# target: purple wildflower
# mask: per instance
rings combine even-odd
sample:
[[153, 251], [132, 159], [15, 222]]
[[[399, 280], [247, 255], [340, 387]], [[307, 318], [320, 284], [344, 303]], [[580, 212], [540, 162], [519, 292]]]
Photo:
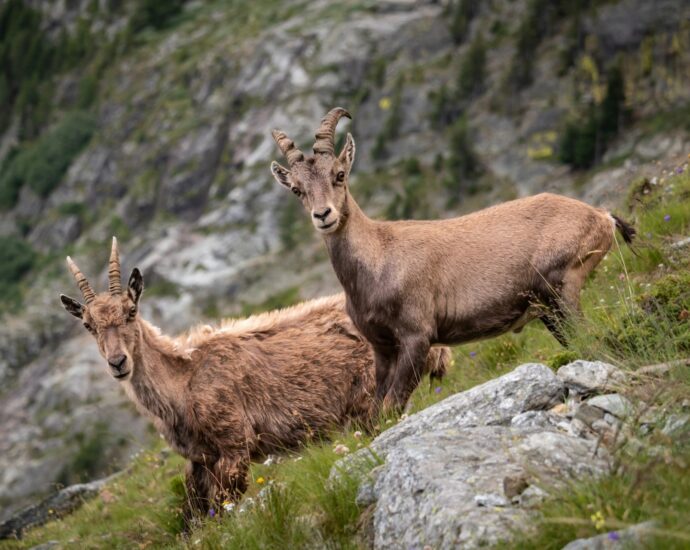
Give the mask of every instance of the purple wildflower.
[[608, 533], [608, 539], [612, 541], [616, 541], [620, 540], [620, 536], [619, 533], [615, 531], [612, 531]]
[[477, 354], [477, 352], [473, 351], [472, 350], [469, 354], [470, 357], [474, 358]]
[[670, 214], [666, 214], [664, 217], [664, 221], [669, 222], [671, 218]]
[[212, 508], [210, 508], [209, 511], [209, 515], [210, 517], [214, 517], [216, 514], [215, 510]]
[[436, 387], [434, 391], [438, 394], [439, 393], [442, 391], [442, 387], [441, 386], [437, 386], [439, 387]]
[[680, 166], [676, 168], [676, 173], [678, 174], [682, 174], [684, 170], [683, 167]]

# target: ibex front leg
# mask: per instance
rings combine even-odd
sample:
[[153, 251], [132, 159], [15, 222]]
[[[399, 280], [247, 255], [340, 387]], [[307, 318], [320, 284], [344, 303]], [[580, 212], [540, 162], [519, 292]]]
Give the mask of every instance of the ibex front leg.
[[389, 387], [384, 400], [384, 409], [398, 411], [402, 410], [410, 396], [420, 382], [424, 372], [430, 348], [429, 340], [425, 337], [420, 335], [409, 335], [400, 340], [395, 368], [391, 373], [387, 382]]

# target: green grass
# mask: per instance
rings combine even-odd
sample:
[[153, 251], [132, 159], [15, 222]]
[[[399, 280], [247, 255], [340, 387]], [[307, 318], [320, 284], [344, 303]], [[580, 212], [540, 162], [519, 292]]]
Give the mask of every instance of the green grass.
[[[332, 465], [341, 457], [334, 452], [335, 445], [344, 444], [352, 451], [368, 443], [368, 435], [355, 437], [355, 426], [332, 435], [332, 441], [310, 443], [301, 452], [284, 455], [273, 465], [256, 464], [251, 467], [249, 488], [243, 503], [253, 498], [256, 505], [204, 520], [186, 538], [181, 535], [181, 507], [184, 495], [181, 479], [183, 460], [175, 455], [162, 456], [158, 448], [135, 459], [131, 469], [108, 488], [106, 494], [87, 503], [71, 516], [27, 533], [25, 540], [0, 543], [0, 548], [27, 548], [50, 539], [82, 548], [222, 548], [255, 549], [316, 547], [321, 548], [359, 548], [367, 546], [360, 524], [363, 512], [355, 503], [358, 481], [345, 475], [333, 482], [327, 481]], [[412, 397], [411, 412], [418, 411], [450, 395], [497, 377], [524, 362], [542, 362], [555, 368], [575, 358], [601, 359], [631, 371], [642, 365], [687, 357], [690, 321], [687, 317], [689, 284], [687, 256], [670, 254], [668, 244], [687, 235], [690, 218], [690, 174], [669, 176], [656, 192], [646, 195], [625, 217], [633, 220], [641, 236], [638, 248], [653, 247], [666, 259], [663, 267], [649, 265], [648, 258], [635, 256], [628, 247], [614, 248], [588, 282], [583, 292], [584, 321], [570, 328], [572, 342], [568, 350], [561, 347], [539, 323], [531, 323], [521, 332], [455, 348], [454, 365], [446, 379], [431, 389], [425, 379]], [[537, 511], [527, 533], [517, 532], [509, 548], [560, 548], [575, 538], [603, 533], [650, 519], [659, 521], [653, 548], [687, 548], [690, 543], [690, 477], [686, 474], [690, 458], [690, 436], [665, 436], [658, 429], [643, 431], [633, 422], [625, 438], [619, 438], [615, 452], [617, 474], [597, 479], [578, 479], [564, 490], [553, 493], [547, 504]], [[683, 411], [683, 401], [690, 393], [690, 374], [687, 367], [676, 367], [664, 380], [631, 385], [625, 392], [645, 398], [661, 416], [655, 427], [663, 425], [665, 415]], [[272, 298], [260, 307], [275, 307], [293, 299], [297, 289], [290, 289], [283, 295]], [[396, 422], [396, 418], [382, 418], [378, 424], [385, 429]], [[663, 220], [670, 211], [673, 222]]]

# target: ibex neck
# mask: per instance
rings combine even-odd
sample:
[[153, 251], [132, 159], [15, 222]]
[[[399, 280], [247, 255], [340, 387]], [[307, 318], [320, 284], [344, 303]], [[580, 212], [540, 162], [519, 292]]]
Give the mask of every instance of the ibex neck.
[[379, 232], [377, 228], [377, 222], [368, 218], [353, 199], [348, 194], [343, 225], [339, 231], [325, 236], [325, 242], [334, 270], [348, 297], [359, 290], [360, 286], [359, 281], [369, 279], [376, 263], [380, 258], [380, 251]]
[[182, 410], [185, 405], [184, 391], [190, 372], [189, 361], [174, 349], [171, 341], [160, 335], [156, 329], [145, 321], [139, 320], [140, 331], [138, 344], [133, 356], [134, 370], [130, 381], [132, 397], [138, 405], [167, 425], [177, 424], [184, 415]]

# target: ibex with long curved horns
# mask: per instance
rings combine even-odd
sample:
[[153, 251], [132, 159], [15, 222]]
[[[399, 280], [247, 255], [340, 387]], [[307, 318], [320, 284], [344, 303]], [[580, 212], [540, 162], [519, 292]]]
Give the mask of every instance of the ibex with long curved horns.
[[375, 350], [377, 395], [388, 406], [402, 406], [418, 382], [430, 344], [459, 344], [519, 329], [538, 316], [559, 341], [566, 344], [561, 329], [564, 317], [580, 311], [579, 294], [586, 278], [611, 247], [616, 227], [628, 243], [635, 234], [632, 227], [609, 213], [570, 198], [546, 193], [509, 202], [462, 217], [435, 221], [375, 221], [366, 216], [349, 193], [349, 176], [355, 155], [355, 142], [349, 132], [343, 149], [337, 157], [334, 148], [335, 129], [340, 117], [351, 117], [345, 109], [335, 108], [324, 117], [316, 134], [313, 156], [305, 156], [284, 133], [276, 130], [272, 133], [282, 153], [288, 158], [289, 170], [273, 161], [270, 168], [277, 182], [291, 190], [302, 202], [318, 232], [322, 234], [336, 274], [346, 292], [348, 313]]
[[[218, 327], [200, 326], [173, 340], [141, 318], [137, 311], [144, 286], [141, 272], [134, 267], [124, 294], [121, 289], [117, 240], [113, 238], [109, 267], [109, 292], [96, 294], [70, 257], [66, 260], [83, 295], [85, 304], [61, 294], [61, 300], [67, 311], [79, 319], [96, 339], [101, 353], [107, 361], [111, 372], [141, 412], [149, 416], [172, 447], [189, 460], [186, 476], [189, 497], [185, 517], [193, 511], [204, 512], [225, 498], [238, 499], [247, 487], [246, 474], [250, 461], [270, 453], [294, 448], [313, 436], [325, 436], [329, 430], [353, 421], [368, 423], [376, 411], [372, 350], [352, 324], [345, 311], [343, 294], [302, 303], [293, 307], [240, 320], [223, 321]], [[447, 348], [431, 352], [426, 369], [439, 378], [443, 375], [451, 355]]]

